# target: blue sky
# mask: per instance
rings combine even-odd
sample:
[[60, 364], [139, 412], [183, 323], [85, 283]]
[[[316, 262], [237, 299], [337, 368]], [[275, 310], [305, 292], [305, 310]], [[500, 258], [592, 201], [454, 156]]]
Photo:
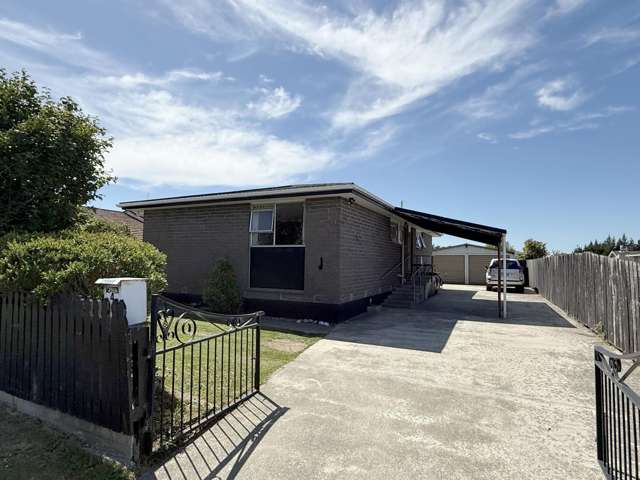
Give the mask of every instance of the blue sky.
[[[318, 3], [309, 0], [51, 1], [5, 0], [0, 7], [0, 66], [11, 71], [23, 68], [55, 94], [75, 97], [87, 112], [98, 116], [115, 140], [106, 162], [120, 181], [104, 189], [96, 205], [111, 209], [119, 201], [302, 182], [353, 181], [397, 205], [509, 229], [510, 242], [518, 248], [530, 236], [547, 242], [551, 249], [570, 250], [576, 245], [607, 234], [639, 236], [638, 189], [640, 178], [640, 2], [634, 1], [566, 0], [539, 2], [520, 0], [473, 1], [411, 0], [395, 2], [352, 0]], [[440, 244], [459, 242], [452, 238], [441, 238]]]

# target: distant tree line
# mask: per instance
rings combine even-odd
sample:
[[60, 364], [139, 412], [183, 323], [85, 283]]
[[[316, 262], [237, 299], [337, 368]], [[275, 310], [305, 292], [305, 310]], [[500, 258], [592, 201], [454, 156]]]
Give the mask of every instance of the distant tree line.
[[590, 252], [602, 255], [609, 255], [612, 251], [621, 250], [640, 250], [640, 239], [636, 242], [631, 237], [627, 237], [625, 233], [619, 238], [609, 235], [604, 241], [594, 240], [583, 246], [579, 245], [574, 249], [574, 253]]

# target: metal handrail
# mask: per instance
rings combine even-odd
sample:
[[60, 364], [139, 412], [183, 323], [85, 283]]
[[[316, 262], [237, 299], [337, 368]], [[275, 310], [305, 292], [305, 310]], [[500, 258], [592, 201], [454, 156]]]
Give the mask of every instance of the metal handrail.
[[401, 267], [402, 263], [402, 260], [400, 261], [392, 267], [382, 274], [380, 278], [383, 279], [385, 278], [395, 270], [400, 267]]
[[[422, 274], [427, 275], [430, 273], [426, 271], [426, 267], [431, 265], [418, 265], [418, 268], [414, 269], [410, 276], [412, 283], [413, 303], [415, 304], [424, 301], [425, 292], [424, 291], [424, 285], [423, 281], [424, 277]], [[419, 299], [417, 297], [417, 292], [420, 292]]]

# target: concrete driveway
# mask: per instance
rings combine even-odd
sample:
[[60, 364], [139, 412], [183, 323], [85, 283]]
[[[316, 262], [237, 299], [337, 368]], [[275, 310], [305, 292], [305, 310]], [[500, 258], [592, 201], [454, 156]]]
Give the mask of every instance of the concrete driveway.
[[593, 398], [593, 345], [599, 341], [590, 331], [565, 319], [536, 294], [510, 294], [510, 319], [503, 321], [496, 320], [496, 293], [473, 287], [447, 287], [416, 310], [390, 310], [361, 316], [341, 325], [278, 372], [264, 385], [263, 392], [157, 469], [146, 478], [339, 479], [602, 479], [595, 457], [595, 436]]

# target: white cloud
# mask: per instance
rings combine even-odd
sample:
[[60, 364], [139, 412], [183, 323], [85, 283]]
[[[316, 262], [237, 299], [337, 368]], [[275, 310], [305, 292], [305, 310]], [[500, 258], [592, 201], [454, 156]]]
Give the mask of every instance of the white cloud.
[[623, 44], [633, 42], [640, 40], [640, 28], [606, 28], [590, 34], [586, 36], [585, 41], [586, 46], [590, 46], [598, 43]]
[[600, 111], [576, 114], [568, 121], [543, 125], [538, 118], [531, 122], [531, 128], [510, 134], [509, 137], [516, 140], [527, 140], [544, 134], [596, 129], [600, 126], [596, 121], [614, 116], [623, 114], [634, 110], [634, 107], [624, 106], [609, 106]]
[[539, 126], [535, 127], [525, 130], [516, 132], [509, 135], [509, 137], [513, 139], [520, 140], [529, 139], [543, 134], [552, 132], [552, 131], [556, 130], [556, 126]]
[[185, 103], [178, 97], [164, 90], [153, 90], [145, 92], [123, 90], [104, 105], [101, 116], [113, 120], [122, 119], [114, 132], [114, 148], [107, 158], [107, 164], [118, 176], [148, 185], [164, 184], [198, 186], [214, 185], [254, 185], [284, 182], [327, 168], [334, 161], [332, 153], [272, 135], [243, 119], [247, 112], [206, 108]]
[[[225, 185], [236, 186], [269, 184], [293, 181], [329, 167], [336, 157], [331, 151], [301, 142], [282, 138], [271, 133], [265, 124], [256, 124], [255, 111], [247, 109], [245, 104], [252, 91], [236, 88], [237, 97], [227, 101], [221, 109], [214, 98], [205, 104], [201, 98], [190, 102], [184, 81], [216, 81], [231, 79], [220, 72], [204, 72], [195, 70], [175, 69], [159, 75], [130, 71], [104, 54], [85, 46], [80, 35], [52, 32], [5, 19], [0, 21], [0, 31], [0, 59], [14, 59], [12, 45], [18, 45], [29, 53], [35, 51], [61, 60], [68, 55], [79, 54], [72, 60], [61, 64], [55, 61], [32, 63], [28, 54], [19, 59], [20, 65], [35, 73], [40, 84], [51, 88], [55, 95], [70, 95], [78, 100], [86, 112], [97, 116], [114, 138], [113, 148], [106, 156], [106, 166], [118, 177], [127, 183], [147, 185], [181, 185], [194, 186]], [[265, 97], [261, 110], [268, 118], [282, 116], [298, 107], [301, 99], [276, 88]]]
[[0, 18], [0, 39], [22, 48], [43, 53], [65, 63], [65, 64], [91, 68], [101, 72], [112, 71], [116, 68], [115, 63], [110, 56], [86, 46], [82, 42], [82, 35], [78, 33], [71, 34], [58, 32], [48, 29], [43, 29], [5, 18]]
[[565, 15], [570, 13], [584, 6], [588, 2], [585, 0], [556, 0], [553, 6], [551, 6], [547, 12], [547, 16], [550, 17]]
[[532, 30], [527, 28], [526, 15], [531, 2], [527, 0], [466, 1], [453, 7], [443, 0], [404, 1], [395, 10], [378, 13], [368, 10], [346, 13], [339, 13], [326, 7], [313, 7], [304, 1], [276, 0], [234, 0], [212, 4], [199, 0], [172, 4], [171, 9], [190, 28], [219, 37], [219, 32], [238, 28], [238, 22], [252, 25], [252, 31], [262, 35], [281, 36], [296, 39], [316, 54], [337, 59], [348, 65], [359, 75], [332, 116], [333, 124], [343, 127], [359, 126], [399, 113], [415, 102], [437, 92], [466, 75], [502, 64], [523, 51], [533, 40]]
[[229, 80], [232, 77], [225, 77], [222, 72], [204, 72], [193, 70], [172, 70], [160, 76], [152, 76], [141, 73], [129, 74], [125, 74], [118, 76], [95, 77], [95, 81], [121, 88], [134, 88], [144, 86], [166, 86], [172, 83], [183, 81], [219, 81], [223, 79]]
[[247, 104], [247, 108], [255, 113], [258, 117], [270, 119], [275, 119], [285, 117], [300, 107], [302, 99], [299, 95], [292, 96], [282, 87], [278, 87], [272, 90], [264, 89], [260, 89], [261, 97], [259, 101], [255, 102], [251, 102]]
[[580, 89], [575, 86], [574, 82], [566, 79], [556, 79], [548, 83], [538, 90], [536, 94], [539, 105], [553, 110], [564, 111], [571, 110], [581, 105], [586, 100], [586, 96]]
[[527, 82], [531, 76], [541, 71], [543, 67], [538, 64], [532, 64], [518, 68], [505, 80], [490, 86], [481, 94], [469, 98], [461, 103], [454, 106], [452, 110], [463, 115], [472, 120], [477, 120], [498, 119], [507, 117], [514, 113], [518, 107], [517, 103], [513, 102], [508, 96], [511, 91]]
[[477, 134], [477, 138], [486, 142], [494, 144], [498, 142], [494, 135], [487, 133], [482, 132]]

